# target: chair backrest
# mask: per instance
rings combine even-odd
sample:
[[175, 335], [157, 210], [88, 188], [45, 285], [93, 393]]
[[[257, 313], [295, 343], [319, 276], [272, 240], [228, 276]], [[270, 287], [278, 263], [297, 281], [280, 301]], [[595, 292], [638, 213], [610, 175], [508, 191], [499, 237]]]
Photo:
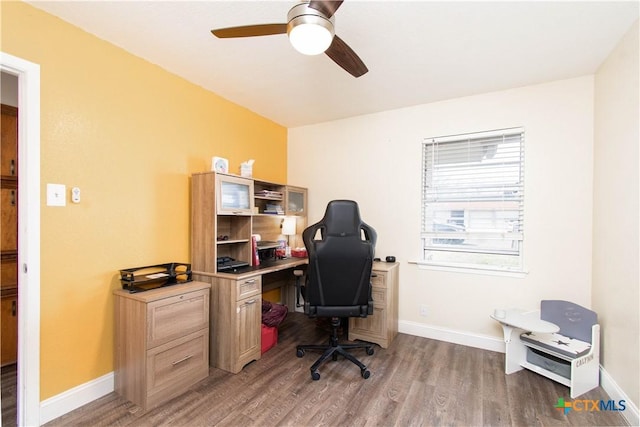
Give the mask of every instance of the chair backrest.
[[560, 300], [541, 300], [541, 319], [555, 324], [560, 328], [559, 333], [568, 337], [591, 343], [592, 339], [592, 326], [597, 324], [597, 314], [593, 311], [571, 302]]
[[323, 219], [303, 231], [303, 239], [309, 258], [305, 300], [305, 312], [311, 316], [344, 317], [366, 317], [370, 309], [370, 279], [377, 235], [374, 229], [361, 220], [357, 203], [349, 200], [335, 200], [328, 203]]

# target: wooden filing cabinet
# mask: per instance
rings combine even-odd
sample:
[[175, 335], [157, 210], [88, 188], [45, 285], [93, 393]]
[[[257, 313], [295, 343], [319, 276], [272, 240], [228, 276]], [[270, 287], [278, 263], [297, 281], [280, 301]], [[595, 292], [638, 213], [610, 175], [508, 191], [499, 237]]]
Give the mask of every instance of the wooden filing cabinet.
[[372, 273], [372, 296], [374, 303], [374, 313], [365, 318], [349, 318], [348, 340], [353, 340], [357, 339], [378, 344], [383, 348], [387, 348], [398, 333], [398, 284], [399, 268], [398, 263], [374, 262]]
[[200, 380], [208, 376], [209, 368], [209, 319], [210, 287], [208, 283], [194, 281], [188, 283], [160, 288], [133, 294], [123, 290], [115, 290], [115, 391], [147, 411], [180, 394]]
[[219, 274], [215, 276], [199, 275], [194, 273], [198, 280], [210, 280], [212, 285], [211, 304], [214, 308], [211, 313], [210, 346], [210, 365], [217, 368], [233, 373], [239, 373], [247, 363], [261, 358], [262, 280], [262, 275], [245, 275], [237, 277], [231, 274], [226, 276]]

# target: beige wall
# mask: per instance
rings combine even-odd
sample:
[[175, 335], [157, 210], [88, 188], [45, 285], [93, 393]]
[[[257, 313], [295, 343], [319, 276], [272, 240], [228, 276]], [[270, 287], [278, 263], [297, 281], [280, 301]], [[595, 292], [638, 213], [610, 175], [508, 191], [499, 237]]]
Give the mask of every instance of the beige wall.
[[[462, 334], [501, 337], [501, 330], [488, 316], [495, 307], [536, 308], [541, 299], [567, 299], [596, 310], [602, 325], [603, 366], [622, 390], [637, 406], [639, 389], [639, 231], [639, 117], [638, 24], [636, 24], [595, 75], [435, 103], [298, 128], [289, 129], [289, 178], [310, 190], [310, 223], [320, 218], [329, 199], [350, 198], [359, 201], [363, 218], [379, 232], [377, 256], [395, 255], [401, 263], [400, 282], [400, 320], [431, 328], [458, 331]], [[525, 127], [525, 264], [529, 274], [521, 278], [422, 270], [409, 262], [419, 257], [421, 153], [422, 138], [510, 127]], [[420, 304], [428, 307], [428, 317], [419, 316]]]
[[639, 262], [640, 258], [639, 243], [640, 235], [639, 231], [640, 213], [639, 207], [640, 179], [639, 145], [640, 137], [639, 127], [640, 109], [639, 26], [637, 22], [600, 67], [595, 76], [595, 122], [593, 260], [593, 304], [602, 325], [602, 365], [628, 395], [637, 406], [640, 402], [640, 358], [640, 321], [639, 317], [640, 287]]
[[[43, 400], [113, 371], [113, 299], [110, 292], [119, 287], [118, 269], [175, 261], [189, 261], [189, 177], [191, 173], [209, 170], [211, 156], [217, 155], [229, 158], [232, 172], [237, 172], [241, 161], [255, 158], [254, 175], [261, 179], [286, 182], [286, 129], [214, 94], [186, 81], [25, 3], [2, 1], [1, 31], [2, 51], [41, 65], [41, 291], [41, 396]], [[46, 207], [45, 200], [46, 182], [81, 187], [83, 202], [62, 207]]]
[[[395, 255], [400, 262], [400, 320], [468, 333], [501, 337], [501, 328], [488, 317], [496, 307], [538, 308], [540, 299], [567, 299], [586, 306], [591, 306], [591, 234], [593, 142], [593, 77], [583, 77], [430, 104], [289, 130], [289, 178], [310, 190], [310, 222], [320, 218], [328, 201], [335, 198], [353, 198], [359, 202], [364, 220], [378, 231], [377, 256]], [[421, 201], [421, 144], [422, 138], [512, 127], [525, 127], [525, 262], [528, 273], [522, 278], [425, 270], [407, 262], [419, 258]], [[419, 315], [419, 305], [427, 305], [428, 317]]]

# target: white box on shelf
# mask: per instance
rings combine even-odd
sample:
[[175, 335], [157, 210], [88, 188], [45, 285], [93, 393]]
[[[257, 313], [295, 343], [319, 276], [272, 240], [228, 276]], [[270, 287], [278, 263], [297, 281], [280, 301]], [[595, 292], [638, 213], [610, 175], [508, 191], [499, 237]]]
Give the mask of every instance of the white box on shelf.
[[254, 161], [252, 159], [245, 162], [242, 162], [240, 166], [240, 175], [243, 177], [248, 177], [248, 178], [252, 177], [252, 168]]

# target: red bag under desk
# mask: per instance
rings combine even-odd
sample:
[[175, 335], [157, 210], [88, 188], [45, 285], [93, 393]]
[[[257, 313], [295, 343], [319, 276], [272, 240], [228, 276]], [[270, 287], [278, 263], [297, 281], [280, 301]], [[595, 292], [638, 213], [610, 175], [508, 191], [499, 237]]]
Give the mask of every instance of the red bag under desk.
[[278, 335], [278, 331], [277, 327], [272, 327], [261, 324], [261, 354], [263, 354], [277, 344]]

